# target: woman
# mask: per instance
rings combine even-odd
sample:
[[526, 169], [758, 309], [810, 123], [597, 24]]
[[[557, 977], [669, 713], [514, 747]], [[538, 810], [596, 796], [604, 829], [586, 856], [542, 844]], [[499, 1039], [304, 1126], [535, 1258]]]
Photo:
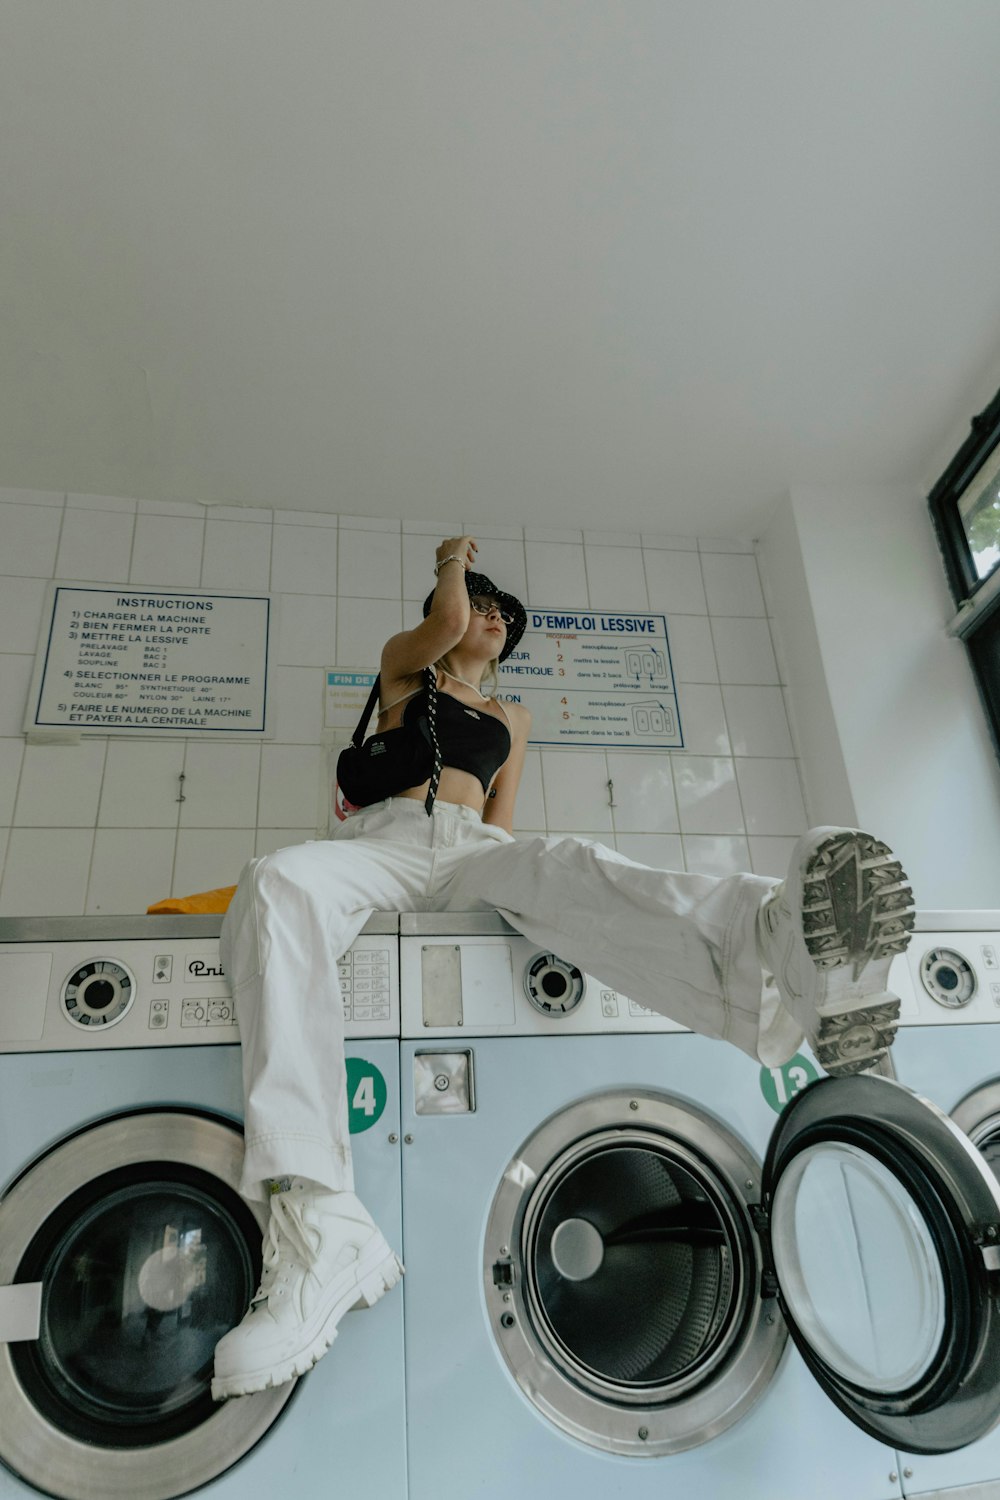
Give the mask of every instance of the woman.
[[328, 1348], [343, 1312], [360, 1303], [372, 1304], [400, 1278], [399, 1262], [353, 1192], [337, 963], [373, 910], [499, 910], [521, 932], [622, 993], [706, 1035], [726, 1039], [767, 1065], [787, 1061], [806, 1036], [828, 1072], [854, 1072], [873, 1065], [891, 1044], [899, 1003], [884, 990], [891, 956], [905, 948], [912, 919], [909, 887], [888, 848], [856, 830], [821, 829], [800, 839], [784, 883], [749, 874], [720, 879], [650, 869], [590, 840], [542, 838], [516, 842], [510, 831], [530, 724], [529, 712], [481, 691], [519, 640], [527, 622], [522, 605], [474, 570], [478, 548], [472, 536], [445, 539], [437, 549], [434, 587], [419, 625], [388, 640], [381, 657], [379, 732], [425, 720], [430, 748], [416, 784], [354, 813], [330, 839], [288, 849], [252, 862], [243, 873], [223, 928], [223, 961], [236, 998], [243, 1051], [246, 1138], [242, 1193], [271, 1203], [262, 1284], [246, 1317], [217, 1346], [213, 1393], [218, 1400], [283, 1383], [310, 1368]]

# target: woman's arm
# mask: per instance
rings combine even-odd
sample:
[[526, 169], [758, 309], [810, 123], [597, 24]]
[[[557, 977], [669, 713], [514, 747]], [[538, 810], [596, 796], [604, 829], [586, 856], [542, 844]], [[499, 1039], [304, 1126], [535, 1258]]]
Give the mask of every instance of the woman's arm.
[[482, 815], [484, 822], [498, 826], [511, 833], [512, 829], [516, 797], [523, 770], [531, 717], [530, 712], [521, 705], [507, 704], [506, 709], [511, 725], [512, 746], [509, 756], [495, 778]]
[[473, 536], [446, 538], [437, 548], [436, 561], [440, 565], [430, 614], [414, 629], [399, 633], [386, 642], [381, 659], [382, 691], [383, 702], [395, 696], [398, 688], [454, 647], [462, 638], [468, 626], [470, 609], [464, 574], [474, 565], [477, 546]]

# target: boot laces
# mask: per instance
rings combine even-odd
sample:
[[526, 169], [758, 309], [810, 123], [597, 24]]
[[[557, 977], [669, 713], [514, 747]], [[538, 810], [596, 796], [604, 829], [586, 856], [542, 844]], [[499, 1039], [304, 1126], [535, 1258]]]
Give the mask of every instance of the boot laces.
[[266, 1301], [281, 1259], [283, 1240], [287, 1241], [307, 1272], [315, 1265], [316, 1248], [310, 1239], [310, 1231], [303, 1214], [304, 1205], [293, 1197], [291, 1191], [274, 1194], [271, 1200], [271, 1212], [262, 1250], [263, 1270], [261, 1284], [253, 1303]]

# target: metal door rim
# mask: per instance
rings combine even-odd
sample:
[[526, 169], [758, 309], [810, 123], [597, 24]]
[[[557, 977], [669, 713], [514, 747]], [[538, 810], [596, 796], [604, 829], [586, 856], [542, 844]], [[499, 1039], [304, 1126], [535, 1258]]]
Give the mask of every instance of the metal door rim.
[[[127, 1449], [96, 1447], [70, 1437], [46, 1420], [29, 1401], [16, 1374], [7, 1345], [0, 1345], [0, 1408], [4, 1413], [0, 1455], [14, 1472], [58, 1500], [173, 1500], [224, 1472], [265, 1434], [293, 1393], [295, 1383], [223, 1404], [212, 1417], [188, 1434], [151, 1447]], [[196, 1166], [237, 1192], [242, 1160], [242, 1137], [235, 1127], [217, 1118], [180, 1111], [149, 1110], [101, 1122], [82, 1131], [52, 1149], [21, 1176], [0, 1203], [0, 1285], [9, 1283], [38, 1228], [67, 1196], [108, 1170], [155, 1161]], [[263, 1208], [250, 1205], [258, 1222], [263, 1223]]]

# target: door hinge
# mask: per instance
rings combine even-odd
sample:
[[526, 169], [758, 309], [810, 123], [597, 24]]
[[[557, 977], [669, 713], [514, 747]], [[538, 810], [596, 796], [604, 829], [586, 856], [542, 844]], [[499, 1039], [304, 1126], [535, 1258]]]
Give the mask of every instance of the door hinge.
[[991, 1272], [1000, 1272], [1000, 1226], [993, 1224], [972, 1226], [972, 1237], [974, 1242], [980, 1249], [986, 1269]]

